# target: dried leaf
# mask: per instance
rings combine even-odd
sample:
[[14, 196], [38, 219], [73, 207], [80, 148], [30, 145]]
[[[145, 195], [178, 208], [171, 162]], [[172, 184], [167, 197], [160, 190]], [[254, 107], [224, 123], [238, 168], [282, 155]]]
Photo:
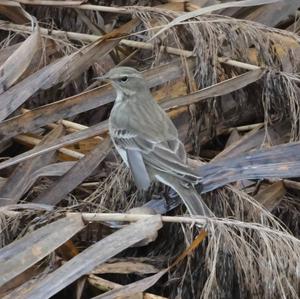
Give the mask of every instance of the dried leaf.
[[107, 131], [107, 121], [98, 124], [90, 127], [81, 131], [69, 134], [58, 139], [51, 144], [45, 145], [41, 145], [40, 149], [33, 149], [26, 152], [8, 160], [4, 162], [0, 163], [0, 169], [20, 162], [39, 155], [43, 153], [46, 153], [59, 148], [76, 142], [84, 139], [98, 135]]
[[0, 250], [0, 261], [1, 265], [0, 270], [0, 287], [33, 265], [49, 254], [79, 231], [83, 229], [84, 225], [80, 216], [78, 215], [72, 215], [56, 221], [45, 226], [33, 232], [26, 235], [22, 238], [13, 242]]
[[[92, 274], [90, 274], [88, 278], [88, 282], [93, 286], [97, 288], [102, 291], [109, 291], [109, 290], [122, 287], [120, 284], [106, 280], [102, 278]], [[143, 299], [166, 299], [168, 298], [148, 293], [143, 293]], [[125, 297], [118, 297], [118, 299], [120, 298], [120, 299]], [[128, 299], [128, 297], [125, 298]]]
[[[254, 149], [259, 149], [264, 143], [265, 137], [266, 131], [265, 133], [265, 128], [261, 128], [262, 126], [262, 125], [252, 130], [246, 134], [239, 140], [229, 146], [216, 156], [212, 161], [216, 161], [222, 158], [236, 157], [236, 156]], [[281, 123], [280, 125], [269, 127], [268, 130], [269, 137], [273, 145], [278, 145], [284, 143], [285, 141], [283, 137], [289, 131], [288, 127]]]
[[282, 181], [279, 181], [269, 186], [257, 193], [254, 197], [258, 202], [268, 210], [271, 211], [279, 204], [286, 192], [286, 190]]
[[282, 1], [279, 3], [266, 5], [261, 7], [259, 7], [246, 16], [245, 15], [245, 19], [253, 21], [262, 23], [268, 26], [274, 27], [278, 26], [281, 22], [285, 21], [292, 15], [296, 12], [299, 7], [300, 9], [300, 4], [298, 0], [291, 0], [287, 1]]
[[175, 261], [169, 268], [162, 270], [156, 274], [138, 281], [122, 287], [114, 289], [105, 293], [105, 294], [94, 297], [92, 299], [111, 299], [115, 298], [119, 296], [125, 297], [126, 296], [130, 296], [144, 291], [156, 283], [163, 275], [169, 271], [171, 267], [173, 267], [183, 260], [186, 256], [192, 253], [200, 245], [207, 235], [207, 233], [203, 228], [198, 235], [192, 243]]
[[152, 40], [163, 33], [164, 32], [168, 30], [172, 27], [181, 23], [182, 22], [195, 17], [213, 12], [219, 10], [231, 7], [245, 7], [252, 6], [261, 5], [279, 2], [280, 0], [246, 0], [242, 1], [235, 1], [224, 3], [214, 5], [202, 8], [199, 9], [194, 11], [183, 14], [173, 20], [167, 25], [152, 36], [151, 40]]
[[155, 267], [149, 264], [147, 264], [140, 262], [125, 261], [123, 262], [106, 263], [94, 269], [92, 273], [94, 274], [113, 273], [127, 274], [131, 273], [142, 274], [157, 273], [159, 270]]
[[57, 204], [61, 200], [70, 192], [74, 189], [85, 179], [86, 179], [102, 161], [106, 156], [113, 146], [109, 137], [108, 137], [100, 143], [93, 151], [86, 155], [81, 159], [66, 173], [52, 186], [44, 193], [34, 199], [34, 202], [52, 205]]
[[155, 215], [147, 219], [136, 222], [112, 234], [91, 246], [67, 262], [58, 269], [50, 274], [45, 278], [38, 282], [29, 289], [19, 290], [17, 294], [13, 294], [6, 298], [13, 298], [17, 299], [26, 298], [36, 299], [45, 298], [49, 298], [82, 276], [90, 272], [97, 266], [106, 261], [120, 252], [147, 237], [162, 227], [161, 216]]
[[300, 177], [300, 142], [295, 142], [255, 151], [234, 157], [225, 158], [209, 163], [198, 168], [200, 177], [203, 177], [203, 192], [207, 192], [232, 182], [247, 179], [281, 178], [285, 178]]
[[35, 5], [46, 5], [63, 6], [67, 7], [72, 6], [77, 6], [85, 3], [88, 0], [62, 0], [64, 1], [56, 0], [16, 0], [19, 2], [24, 4]]
[[[35, 158], [31, 160], [28, 160], [18, 166], [10, 176], [7, 180], [5, 184], [0, 190], [0, 206], [17, 203], [22, 196], [34, 182], [34, 177], [37, 176], [33, 173], [44, 166], [54, 161], [55, 157], [55, 150], [54, 152], [45, 154]], [[63, 126], [58, 126], [53, 130], [47, 135], [46, 135], [39, 145], [34, 148], [38, 149], [42, 145], [46, 145], [52, 142], [61, 136], [64, 132]]]
[[40, 34], [38, 25], [34, 31], [14, 52], [6, 61], [0, 68], [0, 94], [10, 88], [22, 75], [26, 70], [30, 64], [37, 51], [39, 50], [41, 41]]
[[13, 291], [18, 287], [23, 284], [27, 283], [33, 277], [38, 275], [42, 272], [43, 268], [39, 265], [40, 266], [36, 266], [34, 265], [23, 272], [19, 275], [17, 276], [1, 287], [0, 288], [0, 298], [4, 298], [6, 297], [4, 296]]
[[25, 11], [20, 4], [15, 1], [7, 0], [2, 0], [1, 3], [0, 8], [0, 12], [12, 20], [17, 23], [26, 23], [28, 19], [29, 20], [31, 21], [32, 27], [33, 29], [33, 27], [36, 22], [35, 18]]
[[169, 109], [181, 106], [186, 105], [192, 104], [211, 97], [215, 97], [228, 94], [234, 91], [242, 88], [250, 84], [255, 82], [261, 78], [266, 71], [263, 69], [259, 69], [250, 71], [246, 73], [238, 76], [221, 82], [187, 95], [178, 97], [179, 98], [167, 99], [161, 102], [161, 106], [165, 109]]
[[168, 272], [168, 269], [164, 269], [156, 274], [138, 281], [119, 288], [114, 289], [103, 294], [92, 298], [93, 299], [113, 299], [119, 297], [119, 296], [126, 297], [130, 296], [129, 298], [133, 295], [144, 291], [149, 288], [157, 282], [162, 276]]
[[0, 48], [0, 65], [1, 65], [11, 56], [12, 52], [15, 52], [18, 48], [19, 47], [24, 43], [22, 42], [21, 42], [5, 47], [4, 46], [1, 50]]
[[[74, 53], [68, 56], [66, 56], [51, 64], [44, 67], [17, 84], [1, 95], [0, 96], [0, 120], [3, 120], [7, 117], [19, 107], [32, 95], [39, 89], [47, 89], [61, 82], [68, 82], [73, 79], [88, 68], [93, 63], [95, 58], [104, 56], [112, 50], [118, 43], [121, 35], [133, 29], [137, 24], [137, 20], [133, 20], [96, 41]], [[119, 38], [109, 39], [110, 37], [118, 34]]]

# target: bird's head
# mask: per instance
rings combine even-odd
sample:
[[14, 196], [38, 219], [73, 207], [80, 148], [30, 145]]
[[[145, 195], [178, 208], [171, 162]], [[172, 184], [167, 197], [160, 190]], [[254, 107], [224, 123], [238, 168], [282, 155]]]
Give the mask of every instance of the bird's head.
[[103, 80], [111, 82], [113, 86], [117, 91], [119, 93], [121, 93], [127, 95], [133, 95], [137, 93], [143, 92], [144, 90], [148, 90], [148, 88], [144, 79], [141, 73], [135, 69], [130, 67], [116, 67], [107, 72], [103, 77], [99, 77]]

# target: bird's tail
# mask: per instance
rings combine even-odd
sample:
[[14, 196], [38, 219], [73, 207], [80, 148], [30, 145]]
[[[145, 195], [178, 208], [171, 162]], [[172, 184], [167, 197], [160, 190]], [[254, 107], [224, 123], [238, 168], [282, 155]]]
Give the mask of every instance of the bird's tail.
[[201, 196], [192, 185], [185, 186], [180, 183], [179, 183], [174, 186], [173, 187], [178, 194], [179, 195], [186, 206], [189, 212], [192, 216], [201, 215], [199, 216], [215, 217], [214, 213], [210, 210], [203, 200]]
[[209, 209], [202, 199], [200, 194], [196, 191], [195, 187], [191, 184], [186, 184], [178, 178], [173, 176], [166, 173], [161, 172], [161, 173], [155, 175], [156, 179], [167, 185], [173, 189], [181, 198], [187, 208], [189, 212], [192, 216], [201, 215], [199, 216], [215, 217], [214, 213]]

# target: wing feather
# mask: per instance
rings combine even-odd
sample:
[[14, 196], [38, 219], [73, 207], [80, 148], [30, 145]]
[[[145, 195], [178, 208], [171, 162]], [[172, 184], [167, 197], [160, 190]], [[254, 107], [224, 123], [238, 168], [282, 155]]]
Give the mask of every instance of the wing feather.
[[137, 150], [127, 149], [126, 151], [128, 163], [130, 168], [136, 185], [138, 189], [145, 190], [149, 188], [151, 181], [143, 159], [143, 157], [141, 152]]
[[[132, 160], [136, 160], [135, 165], [141, 165], [135, 169], [137, 178], [138, 180], [139, 172], [144, 174], [147, 166], [148, 165], [162, 171], [170, 173], [188, 182], [195, 183], [199, 182], [200, 179], [197, 173], [193, 172], [183, 159], [183, 155], [178, 153], [179, 144], [172, 148], [170, 146], [170, 142], [151, 142], [140, 136], [127, 133], [122, 128], [123, 134], [113, 134], [114, 141], [118, 147], [123, 148], [124, 150], [133, 152], [135, 155], [132, 154]], [[175, 139], [171, 144], [171, 145], [181, 141]], [[145, 168], [144, 170], [142, 167], [142, 161]]]
[[138, 172], [144, 173], [148, 166], [153, 167], [159, 170], [173, 175], [193, 184], [199, 182], [200, 178], [186, 163], [186, 154], [183, 145], [178, 138], [178, 133], [176, 128], [171, 120], [159, 105], [153, 101], [145, 101], [141, 102], [137, 100], [135, 101], [129, 101], [119, 105], [114, 109], [118, 109], [118, 113], [112, 113], [110, 120], [110, 132], [115, 144], [120, 148], [134, 152], [132, 159], [132, 166], [136, 165], [140, 165], [135, 171], [134, 175], [138, 180]]

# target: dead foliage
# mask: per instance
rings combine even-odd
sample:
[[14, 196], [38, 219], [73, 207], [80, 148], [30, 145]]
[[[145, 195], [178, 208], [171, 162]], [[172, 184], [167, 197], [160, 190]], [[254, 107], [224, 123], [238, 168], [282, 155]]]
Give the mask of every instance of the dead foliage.
[[[300, 50], [299, 1], [257, 0], [233, 1], [196, 0], [190, 1], [122, 1], [97, 1], [4, 0], [0, 4], [0, 263], [0, 298], [94, 298], [298, 298], [300, 291], [300, 225], [300, 99], [299, 90]], [[174, 121], [189, 154], [189, 162], [203, 178], [202, 196], [217, 218], [190, 218], [174, 191], [155, 182], [146, 193], [136, 189], [128, 169], [124, 167], [113, 148], [107, 132], [107, 121], [115, 96], [111, 85], [103, 85], [95, 79], [117, 65], [128, 65], [142, 71], [153, 95]]]

